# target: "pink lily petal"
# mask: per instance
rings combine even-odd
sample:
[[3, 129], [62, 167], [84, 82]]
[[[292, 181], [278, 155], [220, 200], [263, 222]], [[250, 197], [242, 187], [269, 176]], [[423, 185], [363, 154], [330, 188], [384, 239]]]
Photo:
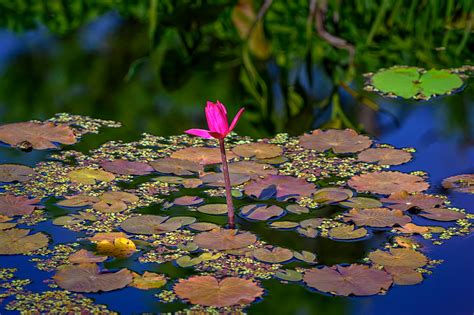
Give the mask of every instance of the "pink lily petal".
[[213, 137], [208, 130], [200, 129], [190, 129], [185, 131], [185, 133], [186, 133], [197, 136], [208, 139], [210, 139]]
[[245, 109], [246, 108], [241, 108], [234, 118], [228, 130], [228, 133], [230, 133], [235, 127], [237, 123]]
[[227, 115], [227, 111], [224, 105], [218, 100], [217, 100], [216, 104], [222, 112], [226, 115]]
[[209, 134], [214, 138], [218, 139], [222, 139], [226, 137], [227, 133], [223, 134], [216, 132], [214, 132], [210, 131]]
[[227, 115], [220, 109], [219, 105], [215, 104], [211, 102], [208, 102], [206, 108], [205, 107], [206, 117], [210, 131], [213, 131], [218, 132], [222, 134], [228, 131], [228, 126]]

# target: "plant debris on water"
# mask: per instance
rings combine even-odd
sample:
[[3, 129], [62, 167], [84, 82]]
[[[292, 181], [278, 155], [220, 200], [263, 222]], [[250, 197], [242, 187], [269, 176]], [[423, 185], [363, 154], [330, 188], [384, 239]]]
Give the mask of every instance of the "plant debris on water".
[[[220, 152], [216, 141], [191, 137], [187, 135], [164, 137], [145, 134], [135, 142], [110, 141], [87, 153], [76, 151], [72, 147], [84, 133], [97, 133], [100, 127], [120, 127], [119, 123], [65, 114], [61, 114], [45, 122], [33, 121], [0, 126], [0, 140], [14, 150], [48, 150], [49, 157], [33, 167], [17, 164], [0, 164], [0, 256], [15, 260], [27, 256], [30, 264], [19, 267], [20, 272], [32, 268], [44, 271], [49, 279], [42, 292], [30, 286], [31, 279], [17, 279], [18, 270], [0, 267], [0, 305], [7, 310], [25, 312], [29, 310], [113, 313], [108, 307], [93, 301], [102, 292], [124, 290], [151, 291], [160, 303], [171, 303], [179, 311], [189, 307], [224, 312], [241, 312], [250, 304], [265, 298], [265, 280], [272, 279], [304, 286], [316, 294], [364, 296], [389, 293], [392, 286], [417, 284], [430, 274], [422, 270], [437, 265], [419, 244], [430, 242], [437, 245], [456, 235], [466, 235], [471, 232], [473, 215], [452, 206], [446, 196], [429, 194], [430, 184], [429, 175], [419, 170], [408, 173], [390, 170], [390, 166], [410, 163], [412, 151], [379, 145], [376, 140], [352, 130], [315, 130], [299, 137], [277, 134], [274, 138], [256, 140], [231, 134], [226, 138], [232, 189], [238, 216], [236, 229], [228, 229], [224, 215], [227, 211], [224, 194]], [[463, 81], [447, 71], [422, 71], [416, 68], [394, 68], [373, 75], [371, 81], [380, 91], [406, 97], [427, 97], [448, 92], [435, 89], [434, 78], [451, 81], [450, 90], [461, 87]], [[280, 237], [293, 239], [301, 244], [326, 239], [336, 243], [354, 244], [370, 240], [375, 234], [384, 240], [365, 257], [346, 263], [327, 264], [329, 254], [273, 241]], [[443, 180], [442, 185], [449, 192], [472, 193], [473, 174], [460, 174]], [[385, 76], [395, 76], [402, 82], [407, 76], [421, 82], [402, 90], [385, 90]], [[155, 266], [173, 266], [157, 271]]]

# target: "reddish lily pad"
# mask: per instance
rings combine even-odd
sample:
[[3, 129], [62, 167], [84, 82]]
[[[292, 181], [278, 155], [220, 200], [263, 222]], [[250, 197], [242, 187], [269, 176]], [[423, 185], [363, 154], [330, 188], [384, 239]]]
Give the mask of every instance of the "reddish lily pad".
[[91, 252], [84, 249], [82, 249], [69, 256], [68, 261], [74, 264], [91, 263], [99, 263], [105, 261], [107, 258], [107, 256], [98, 256]]
[[429, 188], [429, 184], [425, 182], [423, 178], [415, 175], [398, 172], [375, 172], [354, 176], [348, 181], [348, 185], [360, 192], [369, 192], [381, 194], [390, 194], [405, 191], [409, 193], [424, 191]]
[[447, 189], [449, 189], [460, 192], [474, 194], [474, 174], [465, 174], [461, 175], [458, 175], [447, 178], [442, 181], [442, 186]]
[[27, 181], [31, 178], [30, 175], [34, 173], [33, 168], [24, 165], [14, 164], [0, 164], [0, 182], [16, 182], [14, 181], [23, 182]]
[[353, 225], [343, 225], [336, 227], [332, 228], [329, 232], [329, 235], [332, 239], [347, 240], [357, 239], [363, 237], [367, 235], [367, 230], [364, 228], [360, 228], [356, 229]]
[[64, 266], [60, 269], [58, 271], [53, 278], [60, 288], [74, 292], [89, 292], [110, 291], [120, 289], [131, 283], [133, 279], [132, 273], [126, 269], [121, 269], [120, 271], [112, 273], [100, 273], [99, 268], [96, 264], [88, 263], [85, 264]]
[[27, 215], [31, 214], [34, 210], [38, 208], [42, 208], [42, 206], [38, 205], [39, 201], [38, 199], [30, 199], [26, 197], [22, 196], [16, 196], [12, 194], [6, 194], [0, 196], [0, 215], [8, 216], [10, 217], [18, 215]]
[[412, 219], [408, 216], [404, 215], [402, 211], [398, 210], [392, 210], [385, 208], [374, 208], [372, 209], [352, 209], [350, 212], [345, 214], [344, 221], [351, 221], [360, 226], [383, 227], [391, 227], [395, 225], [404, 225], [410, 222]]
[[392, 279], [389, 274], [382, 270], [375, 269], [365, 265], [353, 264], [349, 266], [336, 266], [310, 269], [305, 272], [303, 279], [307, 285], [320, 291], [343, 296], [353, 295], [360, 296], [365, 296], [377, 294], [388, 289], [392, 283]]
[[313, 133], [303, 135], [299, 139], [300, 145], [306, 148], [318, 151], [319, 152], [323, 152], [327, 150], [332, 149], [334, 153], [352, 153], [361, 151], [369, 147], [372, 143], [369, 137], [360, 135], [355, 131], [351, 129], [340, 130], [332, 129], [325, 131], [318, 129], [311, 132]]
[[395, 284], [400, 285], [414, 285], [419, 283], [423, 281], [423, 277], [421, 273], [411, 268], [407, 267], [389, 266], [384, 267], [384, 268], [392, 277]]
[[66, 199], [62, 200], [57, 203], [57, 205], [67, 207], [82, 207], [94, 204], [95, 203], [100, 201], [99, 197], [85, 195], [83, 194], [78, 194], [80, 195], [65, 196]]
[[170, 158], [163, 158], [149, 163], [155, 170], [161, 173], [168, 174], [173, 174], [181, 176], [186, 176], [195, 174], [203, 171], [203, 166], [197, 162], [182, 159]]
[[233, 148], [232, 151], [239, 156], [248, 158], [255, 157], [258, 159], [274, 158], [282, 155], [283, 151], [281, 147], [277, 145], [260, 142], [256, 143], [251, 143], [238, 145]]
[[373, 263], [387, 267], [405, 267], [413, 269], [425, 266], [429, 262], [426, 256], [414, 250], [406, 248], [391, 248], [389, 252], [378, 250], [370, 253], [368, 257]]
[[429, 209], [425, 209], [420, 213], [418, 215], [432, 220], [441, 221], [454, 221], [459, 219], [463, 219], [467, 216], [464, 213], [457, 211], [445, 208], [431, 208]]
[[260, 199], [268, 199], [272, 197], [275, 197], [280, 200], [285, 200], [289, 198], [296, 197], [310, 196], [315, 190], [316, 186], [302, 178], [296, 178], [291, 176], [279, 175], [268, 175], [261, 179], [258, 179], [249, 183], [244, 186], [245, 194]]
[[254, 281], [233, 277], [229, 277], [219, 280], [212, 276], [194, 276], [188, 279], [181, 279], [173, 288], [177, 296], [191, 303], [205, 306], [224, 307], [236, 305], [244, 305], [252, 303], [255, 299], [263, 295], [264, 291]]
[[197, 196], [183, 196], [176, 198], [173, 202], [173, 204], [180, 206], [193, 206], [198, 205], [204, 202], [205, 201], [201, 198]]
[[[170, 157], [180, 159], [198, 162], [199, 164], [204, 165], [220, 163], [222, 162], [220, 148], [196, 147], [188, 147], [175, 152]], [[232, 159], [237, 156], [230, 151], [226, 151], [227, 158]]]
[[8, 124], [0, 126], [0, 141], [8, 144], [14, 147], [19, 147], [28, 149], [30, 148], [38, 150], [52, 149], [57, 148], [56, 142], [58, 143], [70, 145], [76, 143], [77, 139], [73, 131], [69, 126], [63, 125], [56, 125], [50, 122], [45, 123], [27, 122], [23, 122], [19, 123]]
[[410, 194], [405, 191], [401, 191], [396, 193], [391, 194], [389, 198], [385, 198], [381, 199], [382, 202], [387, 203], [389, 208], [396, 209], [403, 211], [409, 210], [410, 208], [427, 209], [433, 208], [439, 205], [443, 204], [444, 200], [439, 197], [428, 195], [420, 193], [414, 194]]
[[278, 217], [282, 215], [284, 211], [281, 207], [274, 205], [265, 205], [259, 204], [261, 205], [248, 205], [241, 208], [241, 215], [248, 219], [260, 221], [265, 221], [269, 219]]
[[208, 249], [221, 250], [239, 249], [251, 245], [255, 243], [257, 239], [254, 235], [248, 232], [240, 232], [240, 233], [236, 230], [219, 229], [201, 233], [194, 238], [194, 243], [196, 243], [199, 247]]
[[269, 263], [282, 263], [288, 261], [293, 258], [293, 253], [291, 250], [279, 247], [274, 247], [272, 248], [261, 248], [257, 249], [252, 252], [253, 257], [261, 261]]
[[410, 153], [405, 151], [391, 148], [370, 148], [363, 151], [358, 154], [358, 160], [363, 162], [376, 163], [382, 165], [398, 165], [403, 164], [411, 160], [412, 157]]
[[149, 164], [142, 162], [130, 161], [122, 159], [116, 159], [118, 160], [100, 162], [100, 165], [104, 170], [115, 174], [124, 175], [146, 175], [150, 173], [154, 170]]

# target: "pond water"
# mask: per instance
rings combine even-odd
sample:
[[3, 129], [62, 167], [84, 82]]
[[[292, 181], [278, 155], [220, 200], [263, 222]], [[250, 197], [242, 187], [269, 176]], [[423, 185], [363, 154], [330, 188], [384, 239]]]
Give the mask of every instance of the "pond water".
[[[156, 70], [145, 61], [130, 79], [125, 79], [130, 66], [143, 53], [146, 40], [133, 38], [139, 27], [111, 12], [68, 36], [56, 38], [44, 27], [22, 34], [16, 34], [7, 29], [0, 30], [0, 124], [52, 118], [54, 114], [63, 112], [122, 122], [121, 128], [102, 128], [98, 134], [85, 134], [77, 144], [63, 148], [86, 153], [111, 140], [138, 141], [144, 132], [159, 136], [181, 135], [185, 129], [205, 127], [203, 107], [207, 99], [221, 99], [233, 115], [242, 106], [249, 106], [235, 130], [239, 136], [250, 136], [255, 138], [272, 137], [283, 131], [296, 136], [323, 126], [348, 127], [328, 118], [328, 112], [318, 109], [282, 120], [259, 115], [246, 90], [239, 86], [236, 67], [207, 68], [208, 59], [198, 59], [202, 64], [179, 68], [178, 55], [167, 54], [160, 69], [161, 77], [157, 78]], [[474, 194], [446, 190], [441, 185], [442, 180], [453, 175], [474, 173], [474, 101], [472, 87], [468, 84], [457, 94], [433, 98], [428, 101], [411, 101], [400, 98], [388, 99], [373, 93], [365, 94], [381, 108], [375, 111], [357, 102], [344, 90], [340, 89], [341, 106], [357, 127], [380, 143], [389, 144], [397, 148], [416, 148], [411, 162], [390, 168], [399, 172], [426, 171], [431, 187], [424, 193], [447, 195], [453, 206], [474, 214]], [[474, 239], [471, 235], [453, 236], [439, 245], [417, 236], [422, 252], [431, 259], [442, 260], [420, 284], [405, 286], [395, 285], [384, 294], [365, 297], [345, 297], [326, 294], [298, 283], [284, 283], [275, 278], [261, 280], [259, 284], [265, 289], [264, 295], [244, 310], [251, 314], [471, 314], [474, 310], [472, 299], [474, 295]], [[325, 237], [307, 238], [294, 231], [271, 230], [265, 222], [256, 222], [237, 217], [238, 228], [250, 231], [269, 244], [298, 251], [306, 250], [317, 254], [318, 265], [328, 265], [361, 263], [368, 253], [381, 248], [395, 236], [387, 229], [368, 229], [372, 232], [362, 240], [338, 242]], [[191, 306], [179, 300], [166, 304], [155, 296], [161, 289], [147, 291], [127, 287], [116, 291], [83, 294], [121, 314], [177, 312]], [[150, 271], [165, 274], [169, 279], [165, 289], [169, 291], [173, 282], [199, 273], [190, 268], [182, 268], [171, 261], [163, 263], [139, 263], [137, 253], [128, 259], [108, 259], [103, 266], [112, 270], [127, 268], [139, 273]], [[41, 271], [24, 255], [0, 255], [0, 268], [17, 268], [15, 275], [18, 279], [32, 279], [26, 290], [36, 292], [48, 291], [54, 271]], [[83, 231], [73, 232], [64, 227], [51, 224], [52, 219], [74, 212], [54, 205], [58, 199], [42, 199], [49, 219], [32, 226], [18, 224], [22, 228], [32, 228], [34, 232], [45, 232], [54, 240], [51, 244], [75, 242], [77, 238], [87, 236]], [[202, 221], [225, 225], [226, 217], [190, 212], [187, 206], [173, 206], [170, 211], [163, 202], [139, 208], [134, 212], [145, 214], [193, 216]], [[0, 163], [24, 164], [33, 167], [57, 151], [38, 151], [25, 152], [3, 145], [0, 149]], [[323, 100], [333, 89], [322, 65], [312, 67], [309, 92], [317, 100]], [[162, 198], [169, 202], [180, 196], [195, 195], [205, 198], [207, 202], [225, 202], [222, 196], [209, 196], [200, 188], [180, 189]], [[317, 209], [317, 217], [329, 217], [347, 210], [339, 205], [327, 205]], [[452, 222], [446, 223], [415, 217], [412, 222], [421, 225], [452, 226]], [[361, 94], [365, 69], [360, 69], [351, 86]], [[283, 220], [296, 221], [313, 217], [313, 214], [287, 214]], [[12, 300], [12, 296], [0, 301], [0, 314], [18, 313], [4, 308]], [[274, 111], [278, 113], [279, 93], [278, 86], [272, 85]], [[235, 199], [237, 207], [254, 202], [249, 196]], [[284, 268], [309, 267], [301, 262], [291, 261]], [[270, 61], [265, 66], [270, 77], [277, 66]], [[265, 203], [286, 206], [287, 202], [266, 199]], [[123, 189], [138, 187], [140, 181], [124, 184]], [[305, 114], [309, 121], [299, 124]], [[80, 246], [91, 247], [83, 241]]]

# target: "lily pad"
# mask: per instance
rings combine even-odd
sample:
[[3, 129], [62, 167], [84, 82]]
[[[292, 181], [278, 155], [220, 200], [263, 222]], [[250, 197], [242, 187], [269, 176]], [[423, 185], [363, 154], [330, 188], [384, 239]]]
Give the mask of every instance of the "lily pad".
[[254, 235], [248, 232], [240, 232], [236, 230], [219, 229], [201, 233], [194, 238], [194, 241], [199, 247], [209, 249], [218, 250], [222, 250], [239, 249], [251, 245], [255, 243], [257, 239]]
[[447, 189], [449, 189], [460, 192], [474, 194], [474, 174], [465, 174], [461, 175], [458, 175], [447, 178], [442, 181], [442, 186]]
[[310, 196], [315, 190], [316, 186], [313, 184], [306, 181], [305, 179], [282, 175], [268, 175], [261, 179], [258, 179], [247, 184], [244, 187], [245, 194], [258, 199], [268, 199], [274, 197], [280, 200], [285, 200], [294, 197]]
[[176, 260], [176, 264], [180, 267], [185, 268], [194, 266], [200, 264], [203, 260], [199, 257], [190, 257], [192, 256], [184, 255], [186, 256], [182, 256], [177, 259]]
[[219, 225], [213, 223], [207, 222], [197, 222], [189, 225], [188, 228], [192, 229], [193, 230], [202, 232], [207, 231], [220, 228], [219, 227]]
[[409, 193], [424, 191], [429, 188], [429, 184], [425, 182], [423, 178], [415, 175], [398, 172], [376, 172], [353, 176], [348, 182], [348, 185], [360, 192], [369, 192], [381, 194], [390, 194], [405, 191]]
[[173, 289], [177, 296], [193, 304], [218, 307], [225, 307], [235, 305], [244, 305], [252, 303], [255, 299], [263, 295], [264, 291], [254, 281], [233, 277], [227, 277], [219, 281], [219, 280], [212, 276], [194, 276], [188, 279], [180, 279]]
[[376, 199], [364, 197], [353, 197], [343, 202], [340, 202], [340, 205], [347, 207], [361, 209], [377, 208], [382, 207], [383, 204], [378, 200]]
[[328, 188], [319, 189], [314, 192], [313, 197], [314, 201], [318, 202], [319, 203], [333, 203], [343, 201], [352, 197], [353, 196], [353, 192], [351, 190], [334, 187], [326, 187]]
[[99, 197], [84, 195], [86, 194], [78, 194], [80, 195], [65, 196], [66, 199], [60, 200], [62, 201], [57, 202], [57, 205], [67, 207], [82, 207], [94, 204], [95, 203], [100, 201]]
[[19, 147], [25, 149], [30, 149], [30, 148], [38, 150], [52, 149], [57, 148], [57, 143], [71, 145], [76, 143], [77, 139], [72, 129], [66, 125], [56, 125], [50, 122], [45, 123], [27, 122], [22, 122], [20, 123], [13, 123], [0, 126], [0, 141], [8, 144], [14, 147]]
[[186, 176], [195, 174], [203, 171], [203, 166], [197, 162], [182, 159], [170, 158], [163, 158], [149, 163], [155, 170], [161, 173], [168, 174], [173, 174], [181, 176]]
[[206, 204], [197, 208], [197, 211], [207, 214], [216, 215], [220, 215], [227, 214], [228, 211], [227, 204]]
[[353, 209], [348, 213], [345, 214], [344, 221], [348, 222], [351, 221], [360, 226], [383, 227], [391, 227], [395, 225], [404, 225], [410, 222], [411, 218], [408, 216], [404, 215], [402, 211], [398, 210], [392, 210], [384, 208], [375, 208], [371, 209]]
[[84, 249], [81, 249], [68, 257], [69, 262], [74, 263], [72, 264], [93, 263], [98, 263], [103, 262], [107, 260], [107, 256], [98, 256], [91, 252]]
[[[224, 174], [222, 173], [208, 173], [200, 178], [205, 185], [215, 187], [225, 187]], [[249, 181], [251, 176], [244, 174], [235, 173], [231, 173], [229, 174], [231, 186], [237, 186], [245, 183]]]
[[349, 240], [361, 238], [367, 235], [367, 231], [365, 228], [361, 228], [355, 229], [354, 225], [344, 225], [332, 228], [329, 232], [329, 236], [334, 239], [345, 240]]
[[95, 182], [109, 182], [115, 179], [115, 177], [112, 173], [101, 170], [89, 168], [84, 168], [75, 170], [69, 172], [67, 176], [71, 179], [71, 181], [83, 184], [87, 184], [92, 185], [97, 183]]
[[[172, 153], [171, 157], [173, 158], [187, 160], [197, 162], [202, 165], [215, 164], [222, 162], [220, 148], [196, 147], [188, 147]], [[230, 151], [226, 151], [227, 158], [232, 159], [236, 157], [236, 155]]]
[[429, 232], [429, 228], [424, 226], [419, 226], [415, 224], [411, 223], [408, 223], [402, 226], [395, 229], [401, 233], [408, 234], [415, 234], [415, 233], [419, 234], [423, 234]]
[[303, 279], [303, 275], [299, 272], [294, 270], [286, 269], [282, 269], [284, 270], [279, 270], [275, 273], [275, 277], [285, 281], [297, 282], [302, 280]]
[[142, 276], [136, 273], [133, 273], [133, 280], [130, 286], [133, 287], [143, 290], [155, 289], [163, 287], [167, 282], [165, 276], [160, 274], [151, 272], [145, 271]]
[[40, 249], [47, 246], [49, 241], [48, 237], [41, 232], [29, 235], [30, 230], [26, 229], [21, 229], [14, 228], [6, 230], [0, 230], [0, 255], [10, 255], [23, 254]]
[[298, 222], [288, 221], [277, 221], [270, 223], [269, 227], [276, 229], [292, 229], [299, 226]]
[[293, 253], [291, 250], [279, 247], [274, 247], [272, 248], [263, 248], [257, 249], [252, 252], [253, 257], [261, 261], [268, 263], [282, 263], [288, 261], [293, 258]]
[[286, 208], [287, 211], [292, 213], [295, 214], [302, 214], [309, 213], [309, 209], [305, 207], [295, 204], [290, 204], [292, 205], [288, 205]]
[[353, 153], [361, 151], [369, 147], [372, 143], [369, 137], [360, 135], [355, 131], [351, 129], [339, 130], [335, 129], [323, 130], [318, 129], [309, 134], [302, 135], [299, 139], [299, 144], [305, 148], [314, 150], [318, 152], [323, 152], [332, 149], [334, 153]]
[[420, 213], [418, 215], [432, 220], [441, 221], [454, 221], [459, 219], [463, 219], [467, 216], [464, 213], [445, 208], [432, 208], [428, 209], [425, 209]]
[[407, 99], [411, 98], [424, 99], [428, 99], [436, 95], [441, 95], [448, 94], [462, 86], [463, 82], [459, 75], [452, 73], [447, 70], [440, 70], [432, 69], [425, 72], [421, 69], [413, 67], [393, 67], [386, 70], [382, 70], [373, 75], [371, 79], [373, 86], [382, 93], [393, 94]]
[[126, 269], [121, 269], [120, 271], [112, 273], [100, 273], [99, 268], [96, 264], [86, 263], [88, 264], [72, 265], [63, 266], [61, 269], [60, 268], [53, 278], [60, 288], [74, 292], [89, 292], [110, 291], [123, 288], [132, 282], [133, 278], [132, 273]]
[[378, 250], [370, 253], [368, 257], [374, 263], [386, 267], [408, 267], [413, 269], [425, 266], [428, 262], [426, 256], [414, 250], [405, 248], [391, 248], [389, 252]]
[[38, 205], [39, 201], [38, 199], [30, 199], [26, 197], [22, 196], [16, 196], [12, 194], [6, 194], [4, 195], [0, 195], [0, 215], [8, 216], [9, 217], [20, 215], [27, 215], [31, 214], [34, 210], [38, 208], [42, 208], [42, 206]]
[[263, 176], [270, 175], [276, 175], [278, 172], [278, 170], [272, 166], [267, 164], [259, 163], [252, 161], [239, 161], [232, 163], [228, 164], [230, 174], [242, 174], [250, 176], [253, 179]]
[[0, 164], [0, 182], [23, 182], [27, 181], [31, 178], [30, 175], [34, 173], [33, 168], [24, 165], [14, 164]]
[[387, 203], [389, 208], [404, 211], [408, 210], [412, 208], [424, 209], [428, 209], [433, 208], [439, 205], [443, 204], [444, 200], [439, 197], [428, 195], [420, 193], [414, 194], [410, 194], [405, 191], [395, 193], [391, 194], [389, 198], [385, 198], [381, 199], [382, 202]]
[[317, 263], [316, 257], [317, 258], [316, 254], [312, 253], [313, 252], [306, 251], [296, 252], [295, 250], [294, 255], [294, 257], [297, 259], [310, 264], [314, 264]]
[[305, 272], [303, 279], [307, 285], [320, 291], [343, 296], [353, 295], [360, 296], [365, 296], [377, 294], [388, 289], [392, 283], [392, 279], [390, 275], [384, 271], [369, 267], [365, 265], [353, 264], [349, 266], [336, 266], [310, 269]]
[[260, 142], [257, 143], [251, 143], [238, 145], [233, 148], [232, 147], [232, 151], [239, 156], [248, 158], [255, 157], [258, 159], [274, 158], [282, 155], [283, 151], [281, 147], [277, 145]]
[[281, 207], [274, 205], [265, 205], [259, 204], [261, 205], [248, 205], [241, 208], [240, 214], [244, 217], [248, 219], [260, 221], [265, 221], [269, 219], [278, 217], [282, 215], [284, 211]]
[[122, 159], [116, 159], [118, 160], [100, 162], [100, 165], [105, 171], [121, 175], [146, 175], [150, 173], [154, 170], [150, 165], [144, 162], [130, 161]]
[[182, 206], [193, 206], [198, 205], [204, 202], [205, 201], [201, 198], [197, 196], [182, 196], [177, 198], [173, 201], [174, 206], [175, 205]]
[[358, 154], [358, 160], [364, 162], [372, 163], [376, 163], [382, 165], [398, 165], [403, 164], [411, 160], [412, 157], [410, 153], [402, 150], [390, 148], [370, 148], [363, 151]]
[[150, 235], [155, 234], [159, 234], [177, 230], [183, 225], [178, 221], [174, 221], [169, 222], [170, 218], [166, 216], [146, 215], [139, 216], [131, 217], [124, 221], [120, 225], [122, 229], [129, 233], [136, 234]]

